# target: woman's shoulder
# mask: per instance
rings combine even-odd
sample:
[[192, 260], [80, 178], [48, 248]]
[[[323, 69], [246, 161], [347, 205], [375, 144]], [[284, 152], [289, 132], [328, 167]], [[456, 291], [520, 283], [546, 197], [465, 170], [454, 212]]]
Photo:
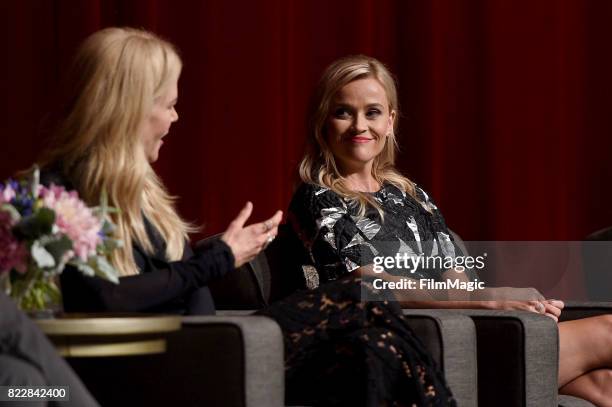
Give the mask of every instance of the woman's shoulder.
[[419, 203], [426, 208], [437, 209], [429, 195], [421, 186], [411, 181], [411, 189], [407, 190], [399, 185], [389, 182], [384, 182], [380, 191], [375, 195], [381, 195], [386, 197], [391, 196], [404, 200], [412, 200]]
[[346, 208], [346, 204], [342, 198], [336, 193], [328, 188], [323, 187], [319, 185], [307, 183], [302, 183], [296, 190], [291, 200], [289, 207], [289, 213], [290, 217], [295, 217], [300, 223], [311, 222], [321, 217], [321, 215], [326, 209], [335, 208]]
[[293, 196], [292, 203], [311, 204], [339, 204], [343, 202], [343, 198], [337, 193], [329, 188], [317, 184], [307, 183], [301, 183], [296, 190]]
[[429, 195], [425, 190], [415, 183], [414, 186], [416, 197], [420, 204], [427, 210], [432, 213], [438, 209]]

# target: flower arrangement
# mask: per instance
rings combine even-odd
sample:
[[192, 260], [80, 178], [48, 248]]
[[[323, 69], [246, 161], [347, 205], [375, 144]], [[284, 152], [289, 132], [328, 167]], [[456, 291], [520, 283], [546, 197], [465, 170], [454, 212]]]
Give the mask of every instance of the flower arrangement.
[[67, 265], [71, 265], [90, 277], [96, 275], [118, 284], [118, 274], [108, 260], [112, 251], [121, 245], [120, 241], [112, 237], [114, 226], [107, 215], [117, 210], [108, 206], [104, 195], [100, 207], [88, 208], [75, 191], [68, 191], [62, 187], [53, 185], [46, 187], [39, 184], [39, 169], [34, 167], [31, 178], [19, 181], [10, 180], [0, 185], [0, 282], [5, 290], [17, 303], [22, 309], [31, 311], [45, 309], [60, 302], [61, 294], [56, 284], [57, 278]]

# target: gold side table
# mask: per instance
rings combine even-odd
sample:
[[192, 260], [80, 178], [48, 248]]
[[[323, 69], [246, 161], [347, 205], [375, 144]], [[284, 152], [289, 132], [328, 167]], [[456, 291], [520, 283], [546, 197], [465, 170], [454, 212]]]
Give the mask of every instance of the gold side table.
[[141, 314], [73, 314], [67, 313], [55, 318], [47, 319], [38, 319], [34, 321], [54, 344], [61, 355], [65, 357], [96, 357], [142, 355], [164, 353], [166, 349], [166, 338], [169, 333], [180, 330], [181, 326], [181, 318], [177, 316], [165, 316]]

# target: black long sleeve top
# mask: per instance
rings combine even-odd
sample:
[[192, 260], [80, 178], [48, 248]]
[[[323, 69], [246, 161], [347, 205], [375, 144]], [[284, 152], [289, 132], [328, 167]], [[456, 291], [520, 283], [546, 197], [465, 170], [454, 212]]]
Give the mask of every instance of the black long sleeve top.
[[[193, 252], [187, 241], [181, 261], [168, 261], [165, 256], [165, 242], [149, 222], [144, 218], [146, 229], [154, 248], [154, 253], [150, 255], [135, 242], [132, 248], [136, 264], [140, 272], [138, 275], [120, 277], [118, 285], [96, 276], [92, 277], [84, 275], [74, 267], [66, 267], [60, 278], [65, 312], [161, 312], [203, 314], [214, 314], [214, 303], [207, 285], [211, 280], [222, 276], [234, 268], [234, 258], [230, 247], [221, 240], [215, 240]], [[71, 189], [71, 185], [55, 171], [41, 173], [41, 183], [48, 185], [52, 183]]]

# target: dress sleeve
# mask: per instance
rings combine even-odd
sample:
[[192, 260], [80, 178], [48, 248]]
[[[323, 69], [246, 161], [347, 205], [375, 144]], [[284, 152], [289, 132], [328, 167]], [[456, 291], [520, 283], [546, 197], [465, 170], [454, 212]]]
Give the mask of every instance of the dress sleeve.
[[441, 212], [427, 192], [418, 186], [416, 186], [415, 191], [418, 199], [420, 203], [431, 215], [432, 229], [436, 232], [440, 232], [451, 236], [447, 226], [444, 218]]
[[293, 229], [299, 237], [309, 255], [314, 270], [303, 267], [307, 288], [315, 288], [318, 284], [337, 279], [353, 271], [362, 265], [371, 263], [370, 256], [364, 256], [364, 240], [361, 235], [362, 231], [358, 227], [350, 213], [348, 203], [335, 193], [319, 186], [304, 183], [296, 192], [289, 207], [289, 221]]
[[205, 286], [212, 280], [222, 276], [234, 268], [234, 258], [230, 248], [222, 240], [214, 240], [184, 260], [169, 262], [152, 257], [146, 258], [151, 269], [138, 275], [121, 277], [118, 285], [101, 278], [85, 276], [74, 268], [68, 267], [60, 276], [66, 311], [95, 312], [138, 312], [168, 309], [168, 305], [189, 295], [196, 290]]
[[455, 257], [463, 254], [460, 248], [454, 243], [454, 239], [447, 226], [444, 217], [429, 195], [421, 188], [417, 186], [416, 189], [416, 195], [421, 205], [429, 212], [430, 216], [427, 217], [427, 225], [424, 225], [429, 229], [431, 236], [427, 238], [433, 241], [437, 241], [441, 254], [446, 256]]
[[[417, 186], [416, 191], [417, 197], [425, 209], [431, 214], [430, 219], [430, 228], [433, 234], [430, 238], [434, 242], [437, 249], [435, 253], [441, 256], [455, 258], [469, 256], [469, 254], [466, 250], [464, 242], [460, 240], [456, 241], [447, 225], [441, 212], [432, 199], [423, 189]], [[469, 280], [472, 281], [479, 279], [475, 266], [469, 268], [465, 268], [465, 272]], [[421, 277], [432, 277], [432, 275], [422, 274]], [[442, 270], [434, 277], [440, 277]]]

